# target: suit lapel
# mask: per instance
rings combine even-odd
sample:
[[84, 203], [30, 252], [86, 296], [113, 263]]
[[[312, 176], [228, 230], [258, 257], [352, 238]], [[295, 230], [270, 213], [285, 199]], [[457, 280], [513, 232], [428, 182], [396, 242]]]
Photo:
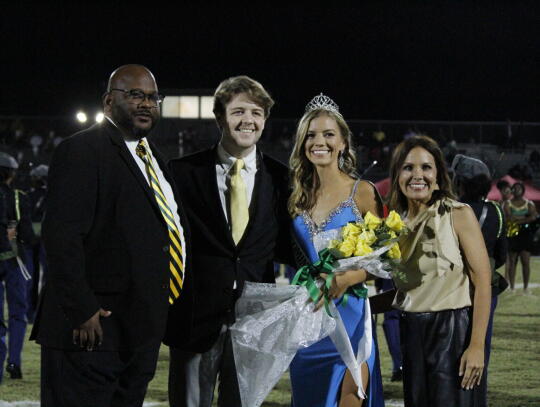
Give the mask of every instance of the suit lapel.
[[112, 142], [118, 149], [118, 153], [133, 175], [143, 190], [145, 195], [150, 201], [155, 210], [158, 214], [160, 219], [165, 224], [161, 211], [156, 201], [154, 194], [147, 181], [128, 149], [120, 132], [113, 124], [107, 123], [105, 129]]
[[234, 247], [234, 243], [226, 217], [223, 211], [217, 183], [216, 167], [217, 145], [209, 151], [202, 161], [201, 165], [192, 170], [191, 174], [197, 193], [200, 193], [201, 201], [206, 204], [207, 215], [210, 219], [210, 223], [216, 224], [216, 234], [221, 233], [223, 238], [227, 240], [229, 244]]

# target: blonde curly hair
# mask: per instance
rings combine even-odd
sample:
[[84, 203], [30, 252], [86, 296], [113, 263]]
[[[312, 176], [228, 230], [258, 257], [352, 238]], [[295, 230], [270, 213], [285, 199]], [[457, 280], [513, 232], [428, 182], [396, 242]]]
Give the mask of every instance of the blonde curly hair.
[[288, 201], [288, 210], [290, 215], [294, 217], [305, 211], [311, 210], [315, 204], [317, 192], [320, 186], [320, 180], [314, 166], [306, 157], [305, 150], [306, 136], [311, 122], [314, 118], [325, 115], [335, 120], [345, 144], [345, 148], [342, 155], [343, 159], [343, 165], [339, 167], [341, 171], [353, 178], [358, 178], [356, 171], [356, 157], [354, 149], [352, 145], [352, 133], [344, 118], [340, 113], [323, 109], [316, 109], [307, 112], [303, 115], [298, 124], [295, 137], [295, 144], [289, 160], [292, 188], [292, 192]]

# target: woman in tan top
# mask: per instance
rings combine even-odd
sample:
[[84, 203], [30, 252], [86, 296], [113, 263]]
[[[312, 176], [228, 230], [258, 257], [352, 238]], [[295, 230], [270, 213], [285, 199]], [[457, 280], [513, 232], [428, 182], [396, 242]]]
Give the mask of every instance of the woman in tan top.
[[394, 307], [402, 311], [401, 332], [403, 355], [404, 396], [406, 407], [474, 407], [487, 405], [485, 386], [480, 386], [484, 363], [484, 346], [491, 301], [490, 264], [480, 228], [472, 209], [466, 205], [455, 201], [442, 152], [435, 141], [425, 136], [416, 136], [403, 141], [394, 152], [390, 170], [391, 181], [390, 206], [402, 214], [410, 230], [401, 242], [404, 279], [394, 279], [397, 290]]

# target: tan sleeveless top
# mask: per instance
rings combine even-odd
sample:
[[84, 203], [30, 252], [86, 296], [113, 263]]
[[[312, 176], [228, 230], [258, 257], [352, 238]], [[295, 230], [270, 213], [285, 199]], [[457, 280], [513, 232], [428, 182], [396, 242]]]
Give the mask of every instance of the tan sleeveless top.
[[463, 308], [471, 305], [471, 301], [469, 289], [469, 279], [460, 250], [458, 239], [453, 227], [453, 219], [452, 212], [453, 208], [459, 208], [466, 205], [451, 199], [445, 198], [438, 201], [407, 223], [411, 233], [401, 237], [400, 244], [402, 252], [402, 270], [406, 276], [406, 282], [396, 277], [394, 281], [397, 291], [393, 306], [398, 309], [409, 312], [429, 312]]

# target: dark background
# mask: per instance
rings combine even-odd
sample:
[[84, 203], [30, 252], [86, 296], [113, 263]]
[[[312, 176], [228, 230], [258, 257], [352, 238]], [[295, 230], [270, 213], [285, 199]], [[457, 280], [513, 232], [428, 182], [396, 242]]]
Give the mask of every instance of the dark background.
[[328, 2], [326, 6], [261, 6], [256, 3], [200, 3], [196, 6], [163, 7], [159, 2], [103, 3], [79, 7], [25, 3], [15, 6], [3, 5], [0, 20], [2, 38], [0, 56], [1, 92], [0, 115], [73, 115], [79, 109], [98, 110], [109, 73], [118, 66], [127, 63], [143, 63], [153, 71], [161, 89], [214, 89], [222, 79], [232, 75], [247, 74], [262, 82], [277, 101], [273, 117], [298, 118], [310, 98], [322, 91], [335, 99], [347, 119], [437, 120], [487, 120], [540, 121], [539, 78], [540, 13], [536, 1], [482, 2], [456, 1], [440, 2], [377, 1], [344, 8], [337, 2]]

